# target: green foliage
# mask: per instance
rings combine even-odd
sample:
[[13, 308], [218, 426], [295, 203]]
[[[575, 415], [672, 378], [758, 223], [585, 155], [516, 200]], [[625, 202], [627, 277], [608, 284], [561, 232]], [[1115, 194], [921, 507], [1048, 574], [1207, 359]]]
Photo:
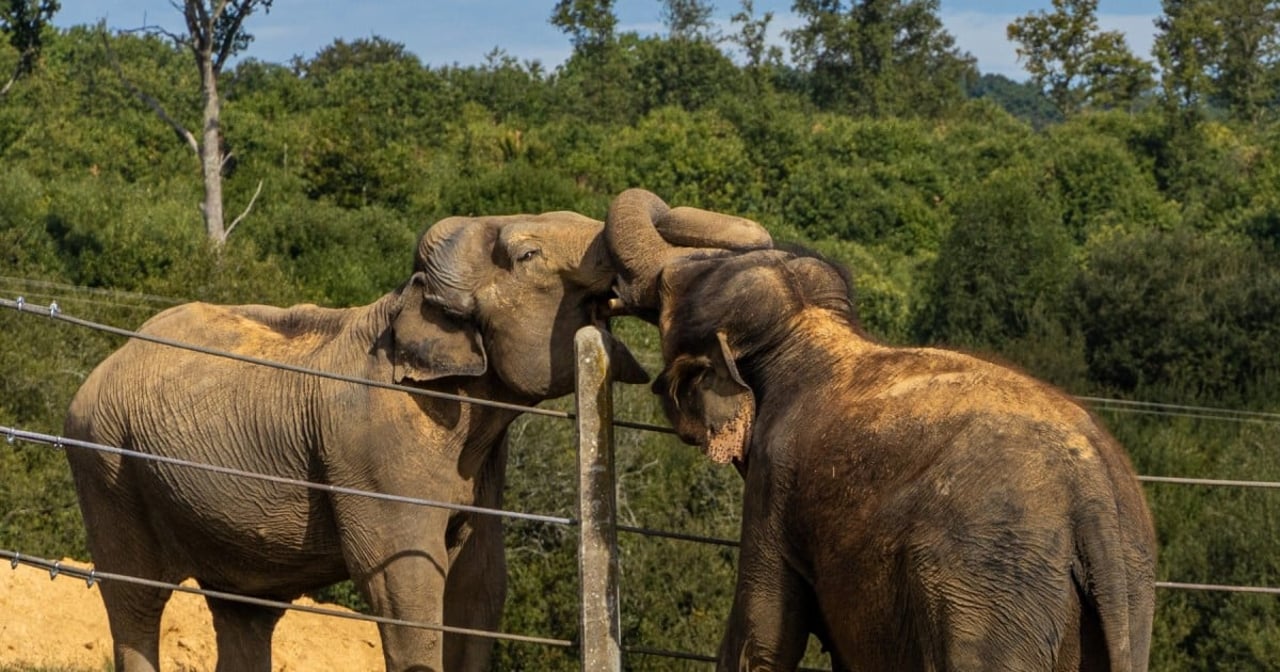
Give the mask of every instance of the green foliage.
[[1062, 115], [1054, 106], [1051, 100], [1034, 84], [1027, 82], [1017, 82], [1002, 75], [984, 74], [971, 85], [968, 92], [971, 98], [989, 99], [1001, 106], [1011, 115], [1027, 121], [1037, 127], [1042, 127], [1051, 122], [1062, 121]]
[[0, 5], [0, 34], [7, 34], [9, 44], [18, 54], [17, 64], [13, 69], [12, 79], [0, 88], [0, 99], [5, 94], [14, 80], [30, 72], [38, 58], [43, 45], [43, 34], [47, 28], [52, 17], [60, 8], [60, 2], [56, 0], [8, 0]]
[[896, 119], [858, 120], [829, 115], [815, 122], [807, 139], [803, 159], [790, 169], [779, 199], [785, 221], [815, 236], [833, 236], [865, 244], [878, 243], [909, 253], [936, 249], [945, 225], [945, 210], [940, 206], [949, 190], [949, 179], [934, 155], [936, 148], [929, 123]]
[[690, 112], [674, 107], [658, 109], [638, 122], [634, 127], [621, 129], [618, 133], [605, 139], [603, 146], [594, 150], [614, 159], [598, 167], [592, 185], [605, 193], [616, 193], [632, 185], [642, 184], [669, 201], [714, 210], [735, 211], [737, 204], [757, 202], [756, 181], [745, 147], [734, 128], [715, 112]]
[[1125, 145], [1123, 139], [1109, 134], [1091, 133], [1080, 129], [1082, 119], [1075, 120], [1050, 129], [1046, 133], [1046, 159], [1063, 201], [1062, 221], [1076, 243], [1082, 243], [1097, 232], [1114, 228], [1133, 230], [1168, 227], [1177, 221], [1177, 215], [1160, 193], [1150, 169], [1144, 167]]
[[1205, 2], [1198, 0], [1163, 0], [1163, 14], [1155, 21], [1158, 31], [1153, 49], [1163, 73], [1162, 87], [1165, 104], [1173, 111], [1187, 111], [1195, 115], [1202, 114], [1213, 108], [1224, 108], [1235, 119], [1250, 122], [1276, 118], [1275, 92], [1280, 76], [1276, 63], [1280, 55], [1280, 3], [1264, 0], [1230, 0], [1222, 2]]
[[1136, 396], [1186, 403], [1218, 403], [1236, 406], [1259, 400], [1276, 400], [1273, 386], [1280, 377], [1280, 310], [1280, 274], [1274, 262], [1244, 240], [1202, 236], [1184, 228], [1171, 231], [1120, 232], [1090, 242], [1086, 269], [1077, 285], [1080, 315], [1088, 345], [1090, 376], [1105, 389]]
[[804, 24], [787, 32], [795, 61], [811, 72], [808, 82], [816, 104], [823, 109], [845, 113], [893, 116], [933, 116], [946, 113], [961, 101], [967, 82], [976, 77], [975, 60], [955, 47], [954, 38], [943, 29], [936, 0], [855, 0], [848, 3], [823, 0], [796, 0], [792, 8]]
[[1053, 326], [1061, 324], [1065, 293], [1075, 273], [1070, 237], [1063, 224], [1059, 193], [1035, 165], [1022, 165], [995, 172], [978, 186], [961, 194], [950, 206], [955, 220], [932, 268], [915, 328], [921, 340], [1007, 353], [1011, 345], [1030, 338], [1045, 339]]
[[1062, 115], [1069, 116], [1086, 107], [1130, 109], [1153, 84], [1154, 66], [1130, 53], [1121, 33], [1113, 31], [1099, 31], [1096, 18], [1097, 0], [1053, 0], [1053, 12], [1037, 11], [1017, 19], [1006, 28], [1009, 39], [1018, 43], [1017, 53], [1035, 83], [1054, 103]]

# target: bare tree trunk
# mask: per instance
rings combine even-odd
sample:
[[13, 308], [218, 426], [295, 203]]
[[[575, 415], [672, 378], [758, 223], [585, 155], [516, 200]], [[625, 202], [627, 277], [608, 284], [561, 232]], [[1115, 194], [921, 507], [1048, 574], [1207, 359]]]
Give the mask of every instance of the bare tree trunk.
[[220, 247], [227, 238], [224, 223], [222, 187], [223, 156], [221, 149], [220, 114], [220, 101], [212, 57], [200, 58], [204, 106], [202, 142], [200, 148], [205, 197], [202, 209], [208, 238]]

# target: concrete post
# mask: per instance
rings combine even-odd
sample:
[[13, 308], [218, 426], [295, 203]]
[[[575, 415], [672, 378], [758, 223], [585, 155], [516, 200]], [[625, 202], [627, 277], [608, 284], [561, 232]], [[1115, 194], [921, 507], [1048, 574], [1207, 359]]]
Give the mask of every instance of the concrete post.
[[593, 672], [621, 672], [621, 657], [616, 512], [616, 493], [613, 457], [612, 398], [609, 352], [610, 335], [595, 327], [587, 326], [578, 331], [575, 337], [577, 360], [576, 406], [580, 485], [579, 506], [580, 533], [579, 560], [581, 591], [581, 651], [583, 670]]

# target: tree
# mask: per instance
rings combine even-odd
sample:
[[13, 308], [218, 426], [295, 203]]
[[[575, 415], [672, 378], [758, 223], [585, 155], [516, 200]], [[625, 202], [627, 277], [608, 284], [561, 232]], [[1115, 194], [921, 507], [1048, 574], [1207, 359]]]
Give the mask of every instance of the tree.
[[1061, 114], [1039, 87], [1029, 82], [1018, 82], [1004, 75], [985, 73], [968, 88], [970, 97], [980, 99], [988, 99], [997, 104], [1013, 116], [1026, 120], [1039, 129], [1052, 122], [1062, 122]]
[[0, 89], [0, 99], [4, 98], [17, 80], [31, 71], [37, 60], [43, 46], [42, 33], [54, 14], [60, 9], [60, 2], [56, 0], [8, 0], [6, 4], [0, 5], [0, 33], [8, 33], [11, 46], [18, 52], [18, 61], [13, 72], [8, 80]]
[[956, 49], [953, 37], [942, 28], [937, 0], [857, 0], [848, 6], [841, 0], [796, 0], [792, 9], [807, 23], [787, 33], [796, 63], [810, 69], [811, 88], [815, 103], [824, 108], [869, 115], [937, 115], [962, 102], [967, 81], [977, 76], [973, 57]]
[[1153, 66], [1130, 52], [1121, 33], [1113, 31], [1099, 32], [1096, 18], [1097, 0], [1053, 0], [1053, 12], [1033, 12], [1016, 20], [1006, 28], [1009, 39], [1018, 43], [1017, 53], [1035, 84], [1049, 96], [1064, 116], [1069, 116], [1090, 105], [1106, 108], [1132, 105], [1153, 83]]
[[[955, 218], [925, 285], [925, 302], [916, 319], [917, 336], [925, 341], [996, 351], [1008, 356], [1032, 343], [1059, 335], [1067, 291], [1074, 274], [1070, 237], [1062, 222], [1062, 212], [1055, 186], [1044, 181], [1042, 168], [1030, 163], [994, 172], [980, 184], [960, 194], [950, 206]], [[1041, 375], [1062, 365], [1047, 367], [1040, 363]]]
[[1163, 0], [1163, 14], [1154, 21], [1158, 31], [1153, 48], [1162, 73], [1162, 88], [1165, 102], [1173, 109], [1197, 110], [1208, 104], [1212, 86], [1209, 65], [1218, 59], [1217, 51], [1222, 40], [1219, 27], [1213, 19], [1212, 4], [1198, 0]]
[[1246, 121], [1256, 121], [1267, 108], [1273, 109], [1278, 100], [1277, 89], [1280, 85], [1280, 2], [1273, 0], [1227, 0], [1218, 4], [1225, 38], [1219, 70], [1219, 91], [1235, 118]]
[[569, 90], [576, 92], [577, 113], [583, 118], [590, 120], [610, 119], [625, 111], [626, 93], [623, 89], [630, 77], [622, 60], [615, 30], [617, 19], [613, 11], [614, 0], [558, 0], [549, 21], [571, 37], [574, 52], [563, 69], [564, 80]]
[[1280, 3], [1275, 0], [1163, 0], [1163, 15], [1156, 20], [1157, 34], [1154, 50], [1161, 68], [1165, 101], [1170, 108], [1197, 114], [1214, 105], [1225, 107], [1237, 119], [1256, 122], [1266, 109], [1274, 109], [1277, 88], [1280, 84]]
[[570, 35], [575, 51], [586, 53], [600, 51], [615, 40], [614, 32], [617, 22], [613, 9], [614, 0], [557, 0], [550, 23]]
[[687, 40], [712, 39], [710, 18], [715, 6], [703, 0], [663, 0], [662, 18], [668, 29], [671, 39]]
[[1272, 260], [1245, 238], [1207, 235], [1182, 227], [1169, 231], [1148, 229], [1118, 234], [1090, 245], [1084, 272], [1076, 284], [1078, 308], [1086, 340], [1090, 377], [1106, 391], [1182, 403], [1210, 403], [1234, 406], [1275, 403], [1275, 382], [1280, 375], [1280, 289], [1280, 272]]
[[244, 210], [229, 226], [224, 224], [222, 178], [230, 154], [224, 151], [224, 140], [221, 125], [221, 97], [218, 90], [218, 78], [229, 59], [247, 47], [253, 38], [243, 27], [244, 21], [257, 9], [269, 11], [273, 0], [185, 0], [181, 5], [173, 4], [182, 11], [186, 29], [185, 33], [174, 33], [155, 26], [143, 27], [142, 32], [166, 35], [176, 46], [189, 50], [199, 71], [202, 100], [202, 124], [199, 137], [170, 115], [156, 99], [136, 87], [120, 73], [127, 86], [171, 127], [200, 160], [205, 196], [201, 208], [208, 238], [220, 247], [234, 228], [250, 212], [262, 185]]
[[742, 9], [731, 17], [731, 22], [738, 26], [738, 31], [735, 35], [729, 36], [729, 40], [737, 44], [743, 51], [746, 58], [746, 65], [753, 79], [757, 79], [767, 64], [775, 64], [781, 61], [781, 48], [768, 45], [766, 39], [768, 27], [774, 17], [773, 12], [766, 12], [759, 18], [755, 17], [753, 0], [741, 0]]

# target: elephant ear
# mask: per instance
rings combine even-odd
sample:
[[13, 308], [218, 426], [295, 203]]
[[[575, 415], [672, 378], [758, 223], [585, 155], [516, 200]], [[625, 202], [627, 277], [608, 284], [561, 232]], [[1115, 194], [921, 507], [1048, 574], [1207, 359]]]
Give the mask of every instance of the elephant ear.
[[425, 274], [420, 272], [415, 274], [402, 292], [400, 309], [392, 321], [393, 342], [392, 347], [393, 376], [397, 384], [406, 381], [424, 382], [448, 376], [480, 376], [487, 370], [487, 357], [479, 333], [470, 319], [451, 310], [446, 301], [439, 296], [429, 293]]
[[[717, 345], [707, 357], [684, 356], [675, 361], [667, 377], [669, 402], [678, 417], [676, 425], [685, 425], [682, 434], [697, 436], [705, 454], [716, 463], [744, 463], [755, 413], [754, 394], [739, 374], [731, 350], [723, 333], [717, 332]], [[688, 432], [688, 424], [694, 425], [700, 431]]]

